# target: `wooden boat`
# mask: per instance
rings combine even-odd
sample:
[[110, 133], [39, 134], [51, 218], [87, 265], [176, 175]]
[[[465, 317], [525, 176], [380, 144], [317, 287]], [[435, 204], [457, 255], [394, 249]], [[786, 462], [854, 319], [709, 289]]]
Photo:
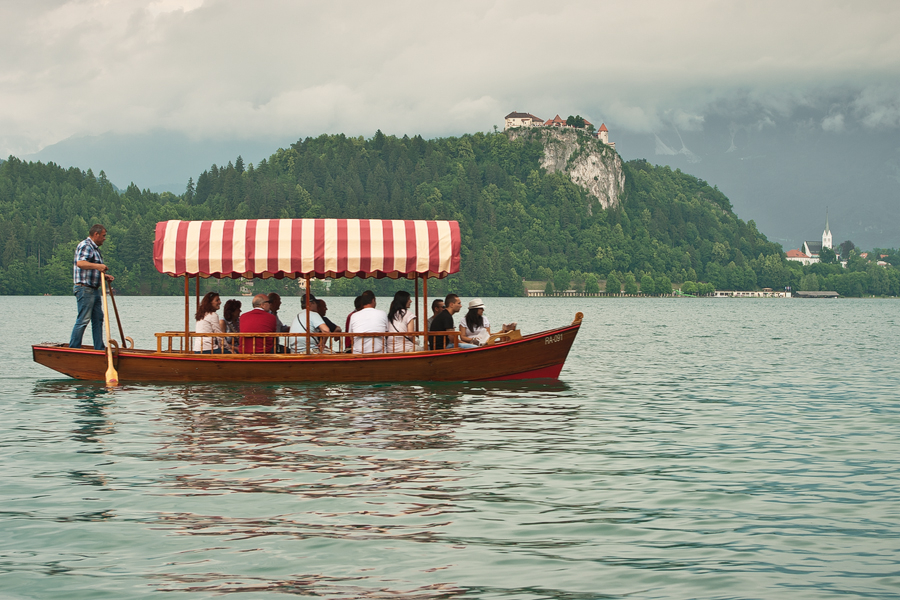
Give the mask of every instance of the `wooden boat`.
[[[153, 259], [158, 271], [185, 279], [185, 330], [156, 333], [157, 349], [135, 349], [124, 335], [122, 345], [109, 338], [111, 352], [56, 344], [40, 344], [32, 346], [34, 361], [76, 379], [104, 381], [113, 368], [119, 382], [390, 382], [413, 381], [489, 381], [558, 378], [582, 322], [580, 311], [570, 325], [524, 336], [518, 331], [494, 334], [488, 344], [477, 348], [353, 354], [339, 352], [340, 340], [353, 334], [339, 333], [319, 336], [323, 353], [310, 353], [310, 334], [226, 334], [230, 337], [274, 337], [286, 348], [302, 348], [297, 353], [199, 354], [189, 351], [193, 337], [227, 337], [222, 334], [192, 334], [189, 283], [202, 277], [305, 278], [308, 296], [310, 277], [383, 277], [416, 279], [415, 310], [419, 317], [419, 278], [424, 283], [423, 308], [428, 306], [427, 279], [445, 277], [459, 270], [460, 233], [455, 221], [400, 221], [321, 219], [238, 220], [234, 221], [164, 222], [157, 225]], [[425, 328], [412, 334], [424, 348], [426, 340], [436, 335]], [[367, 338], [380, 335], [386, 342], [397, 333], [366, 334]]]

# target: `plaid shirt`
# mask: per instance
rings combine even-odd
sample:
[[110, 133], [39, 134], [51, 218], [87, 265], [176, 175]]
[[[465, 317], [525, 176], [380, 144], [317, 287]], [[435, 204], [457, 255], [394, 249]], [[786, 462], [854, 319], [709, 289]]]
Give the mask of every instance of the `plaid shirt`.
[[94, 288], [100, 287], [101, 281], [101, 271], [94, 269], [82, 269], [77, 266], [77, 261], [87, 261], [93, 263], [104, 263], [98, 247], [91, 238], [87, 238], [77, 245], [74, 257], [74, 283], [87, 285]]

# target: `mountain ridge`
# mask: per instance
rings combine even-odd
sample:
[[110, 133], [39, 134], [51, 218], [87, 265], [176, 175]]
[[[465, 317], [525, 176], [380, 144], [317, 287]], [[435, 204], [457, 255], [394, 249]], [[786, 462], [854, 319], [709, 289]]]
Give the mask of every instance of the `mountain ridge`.
[[[480, 133], [425, 141], [421, 136], [387, 136], [379, 131], [371, 138], [325, 135], [299, 140], [253, 165], [239, 158], [203, 171], [183, 194], [155, 193], [130, 185], [119, 194], [104, 175], [11, 158], [0, 166], [0, 231], [6, 241], [0, 259], [1, 293], [68, 293], [71, 288], [71, 252], [92, 222], [104, 222], [110, 234], [104, 250], [122, 293], [181, 294], [181, 285], [156, 273], [151, 261], [153, 230], [157, 221], [173, 219], [296, 218], [329, 217], [415, 219], [452, 219], [461, 222], [462, 272], [429, 286], [436, 295], [452, 290], [465, 295], [522, 295], [524, 280], [541, 280], [592, 288], [613, 273], [613, 280], [707, 281], [719, 288], [749, 289], [795, 285], [809, 272], [784, 260], [783, 250], [758, 231], [754, 222], [739, 220], [726, 196], [699, 178], [642, 160], [623, 162], [614, 150], [596, 147], [592, 138], [577, 135], [578, 147], [551, 154], [556, 165], [565, 157], [566, 171], [544, 168], [549, 143], [540, 136], [508, 136], [503, 133]], [[623, 191], [603, 210], [595, 196], [569, 176], [581, 156], [593, 161], [597, 151], [607, 172], [622, 171], [609, 179]], [[368, 286], [386, 294], [396, 282], [339, 280], [331, 290], [352, 295]], [[223, 292], [235, 282], [221, 282]]]

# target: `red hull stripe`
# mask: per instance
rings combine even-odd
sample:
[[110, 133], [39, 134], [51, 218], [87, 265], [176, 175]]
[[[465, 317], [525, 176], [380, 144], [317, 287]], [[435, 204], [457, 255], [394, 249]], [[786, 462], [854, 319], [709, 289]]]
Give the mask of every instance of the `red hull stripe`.
[[532, 379], [558, 379], [564, 363], [560, 364], [510, 375], [487, 379], [487, 381], [502, 381], [509, 380]]

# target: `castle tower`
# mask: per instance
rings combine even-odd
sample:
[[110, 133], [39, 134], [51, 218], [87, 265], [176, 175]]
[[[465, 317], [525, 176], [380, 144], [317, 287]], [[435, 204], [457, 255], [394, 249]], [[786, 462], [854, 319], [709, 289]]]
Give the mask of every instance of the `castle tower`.
[[825, 248], [833, 249], [832, 234], [829, 227], [828, 218], [828, 211], [826, 207], [826, 225], [822, 235], [822, 247]]
[[598, 136], [600, 141], [605, 144], [609, 144], [608, 131], [607, 126], [606, 128], [605, 123], [601, 123], [601, 125], [598, 131]]

